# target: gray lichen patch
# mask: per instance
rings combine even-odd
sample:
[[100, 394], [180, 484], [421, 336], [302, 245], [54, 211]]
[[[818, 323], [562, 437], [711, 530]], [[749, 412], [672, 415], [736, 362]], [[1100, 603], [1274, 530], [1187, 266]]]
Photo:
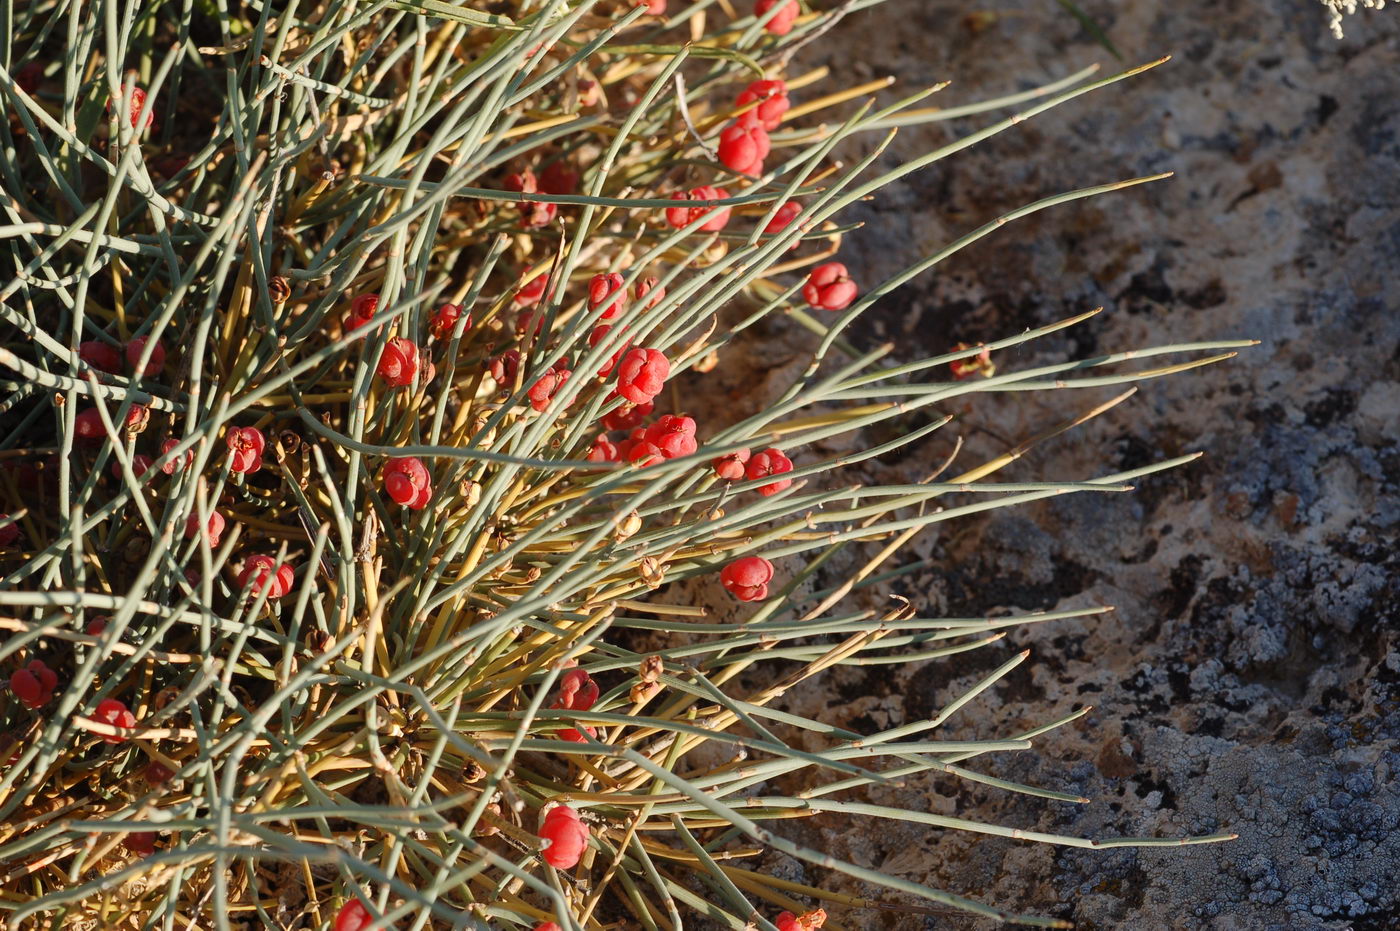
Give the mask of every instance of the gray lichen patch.
[[[993, 775], [1093, 797], [1088, 807], [1032, 800], [934, 775], [870, 794], [875, 801], [1077, 836], [1177, 835], [1234, 830], [1235, 843], [1193, 848], [1107, 851], [1056, 848], [901, 824], [810, 818], [782, 827], [834, 854], [1003, 907], [1068, 918], [1082, 929], [1378, 929], [1400, 926], [1394, 876], [1400, 872], [1400, 286], [1400, 21], [1377, 16], [1339, 45], [1317, 31], [1315, 0], [1284, 0], [1264, 15], [1256, 5], [1082, 2], [1132, 64], [1174, 52], [1173, 63], [1049, 113], [908, 178], [848, 217], [868, 224], [840, 255], [860, 281], [874, 282], [998, 214], [1051, 193], [1157, 171], [1177, 171], [1175, 180], [1051, 211], [1011, 224], [885, 300], [856, 337], [909, 343], [909, 357], [1011, 333], [1102, 304], [1107, 311], [1089, 324], [997, 359], [1003, 370], [1142, 345], [1249, 336], [1263, 343], [1228, 364], [1144, 385], [1132, 401], [1023, 457], [998, 480], [1087, 477], [1201, 449], [1205, 458], [1123, 495], [1071, 496], [938, 529], [914, 544], [936, 566], [898, 583], [924, 612], [957, 615], [1115, 604], [1116, 613], [1016, 630], [998, 656], [832, 673], [789, 694], [792, 710], [865, 731], [923, 718], [1014, 650], [1032, 648], [1031, 661], [950, 722], [945, 736], [996, 737], [1092, 703], [1094, 712], [1025, 752], [976, 761]], [[856, 16], [808, 57], [849, 81], [890, 70], [907, 87], [955, 78], [939, 105], [952, 106], [1054, 80], [1105, 54], [1051, 3], [969, 21], [964, 3], [897, 1]], [[1109, 392], [987, 398], [958, 407], [968, 466], [1107, 396]], [[847, 914], [848, 926], [899, 929], [981, 927], [965, 917], [884, 912]], [[905, 128], [884, 158], [889, 163], [928, 151], [983, 122]], [[949, 449], [940, 443], [870, 469], [914, 479]], [[875, 890], [831, 874], [829, 885], [862, 896]]]

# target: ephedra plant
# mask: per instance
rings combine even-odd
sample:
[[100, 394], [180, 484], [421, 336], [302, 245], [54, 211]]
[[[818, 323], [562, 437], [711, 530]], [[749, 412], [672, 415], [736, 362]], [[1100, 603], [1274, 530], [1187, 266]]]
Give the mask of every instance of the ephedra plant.
[[[995, 652], [1006, 629], [1094, 612], [940, 619], [880, 593], [914, 563], [903, 548], [926, 527], [972, 513], [1067, 493], [1112, 494], [1189, 456], [1129, 471], [1014, 484], [994, 480], [1016, 453], [898, 487], [857, 485], [841, 468], [915, 443], [947, 425], [946, 402], [997, 392], [1116, 386], [1223, 360], [1241, 342], [1145, 347], [1017, 370], [999, 356], [1090, 315], [917, 361], [856, 344], [849, 325], [891, 291], [1017, 216], [1156, 179], [1137, 178], [1054, 195], [987, 222], [886, 281], [867, 281], [841, 261], [848, 205], [1013, 125], [1146, 69], [1098, 78], [1090, 68], [1033, 91], [944, 112], [929, 105], [933, 87], [889, 102], [792, 64], [857, 3], [514, 0], [472, 5], [423, 0], [301, 3], [34, 0], [0, 15], [5, 255], [0, 358], [0, 669], [0, 913], [11, 928], [759, 928], [872, 927], [900, 908], [958, 910], [1030, 924], [1057, 925], [902, 880], [794, 843], [782, 829], [790, 817], [843, 818], [865, 831], [890, 818], [999, 837], [1091, 847], [1194, 843], [1223, 837], [1080, 839], [869, 803], [866, 787], [933, 770], [1066, 806], [1083, 800], [985, 775], [987, 755], [1023, 749], [1076, 714], [997, 739], [953, 740], [939, 725], [1025, 659], [1015, 654], [931, 720], [865, 735], [782, 710], [783, 691], [840, 664]], [[811, 332], [807, 359], [756, 413], [706, 397], [706, 384], [780, 315]], [[983, 127], [891, 171], [874, 168], [896, 127], [954, 116], [981, 119]], [[889, 891], [878, 901], [781, 880], [753, 867], [766, 848]], [[834, 461], [815, 444], [879, 425], [882, 439]], [[729, 598], [729, 621], [681, 590]], [[832, 154], [860, 138], [874, 144], [853, 163]], [[1103, 409], [1065, 403], [1065, 427]]]

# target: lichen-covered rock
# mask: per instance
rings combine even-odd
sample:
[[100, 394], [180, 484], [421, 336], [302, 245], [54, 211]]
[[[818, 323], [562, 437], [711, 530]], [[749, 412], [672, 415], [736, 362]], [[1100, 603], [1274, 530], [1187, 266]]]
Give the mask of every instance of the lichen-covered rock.
[[[1153, 382], [1103, 417], [1034, 449], [996, 480], [1088, 477], [1199, 449], [1206, 458], [1120, 495], [1069, 495], [926, 533], [913, 547], [937, 567], [899, 582], [924, 612], [955, 615], [1113, 604], [1115, 613], [1013, 630], [1004, 649], [910, 667], [836, 671], [788, 693], [792, 709], [866, 731], [926, 717], [1016, 649], [1032, 648], [1031, 660], [946, 725], [946, 736], [1002, 736], [1091, 702], [1096, 710], [1026, 753], [979, 758], [968, 765], [1008, 778], [1093, 797], [1087, 807], [1033, 800], [933, 775], [870, 791], [872, 800], [1078, 836], [1179, 835], [1236, 830], [1237, 842], [1181, 849], [1075, 850], [900, 824], [817, 818], [781, 823], [781, 829], [834, 854], [1003, 907], [1072, 919], [1079, 929], [1380, 929], [1400, 926], [1400, 549], [1400, 94], [1400, 19], [1376, 16], [1339, 44], [1318, 29], [1315, 0], [1258, 5], [1083, 2], [1132, 64], [1175, 52], [1172, 64], [1066, 105], [908, 178], [847, 217], [868, 223], [839, 256], [860, 280], [873, 283], [996, 215], [1047, 194], [1157, 171], [1177, 171], [1175, 180], [1040, 213], [1002, 229], [884, 300], [856, 337], [910, 343], [909, 356], [1004, 335], [1102, 305], [1094, 321], [995, 360], [1002, 371], [1135, 346], [1235, 337], [1259, 338], [1261, 345], [1220, 366]], [[836, 40], [806, 49], [808, 60], [855, 79], [888, 67], [906, 87], [954, 78], [940, 106], [1026, 89], [1106, 56], [1053, 2], [975, 18], [961, 2], [893, 2], [849, 17]], [[988, 397], [963, 407], [964, 468], [1111, 396], [1106, 390]], [[982, 926], [955, 913], [846, 912], [847, 926], [902, 929]], [[883, 159], [886, 165], [930, 150], [987, 119], [904, 128]], [[870, 470], [916, 479], [950, 450], [945, 436]], [[831, 873], [824, 882], [848, 892], [922, 906]]]

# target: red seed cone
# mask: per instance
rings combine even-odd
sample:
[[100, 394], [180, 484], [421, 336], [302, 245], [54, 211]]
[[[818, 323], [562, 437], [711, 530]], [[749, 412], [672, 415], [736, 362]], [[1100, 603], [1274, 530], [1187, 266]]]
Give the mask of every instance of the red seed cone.
[[265, 554], [258, 554], [248, 557], [238, 577], [238, 585], [243, 588], [251, 588], [255, 594], [266, 588], [268, 600], [280, 599], [290, 591], [294, 582], [294, 571], [289, 565], [276, 563], [273, 557]]
[[735, 122], [721, 133], [718, 149], [719, 160], [730, 170], [741, 174], [754, 175], [762, 173], [764, 159], [768, 156], [771, 146], [769, 138], [762, 126]]
[[618, 365], [618, 383], [617, 392], [624, 398], [636, 404], [646, 403], [660, 393], [670, 372], [669, 362], [664, 353], [657, 349], [635, 348], [628, 351]]
[[391, 460], [384, 470], [383, 482], [386, 493], [397, 503], [415, 510], [421, 510], [428, 504], [432, 497], [431, 476], [429, 471], [422, 461], [415, 457], [405, 457]]
[[549, 810], [540, 829], [539, 838], [546, 843], [541, 855], [548, 864], [558, 869], [570, 869], [577, 865], [588, 843], [589, 829], [583, 824], [577, 811], [567, 806], [557, 805]]
[[721, 585], [740, 601], [753, 601], [765, 599], [768, 593], [768, 583], [772, 580], [774, 569], [772, 563], [762, 557], [752, 555], [739, 558], [725, 566], [720, 573]]
[[858, 288], [850, 278], [844, 264], [835, 262], [821, 264], [813, 269], [802, 291], [804, 299], [815, 308], [833, 311], [843, 310], [857, 297]]
[[762, 102], [738, 117], [738, 121], [751, 123], [759, 126], [768, 132], [775, 130], [790, 107], [790, 102], [787, 96], [785, 82], [779, 79], [767, 79], [753, 82], [735, 99], [736, 109], [758, 101]]
[[[770, 448], [752, 456], [745, 467], [745, 474], [749, 481], [792, 471], [793, 466], [791, 460], [777, 448]], [[758, 491], [765, 497], [783, 490], [792, 485], [791, 479], [782, 479], [759, 487]]]

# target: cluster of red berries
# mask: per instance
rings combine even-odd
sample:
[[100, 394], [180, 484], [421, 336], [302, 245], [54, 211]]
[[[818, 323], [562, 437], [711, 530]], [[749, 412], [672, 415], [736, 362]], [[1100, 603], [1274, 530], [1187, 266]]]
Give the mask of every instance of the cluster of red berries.
[[785, 83], [780, 79], [766, 79], [753, 82], [735, 99], [735, 108], [747, 108], [722, 131], [719, 138], [718, 153], [720, 161], [733, 172], [746, 175], [759, 175], [762, 171], [763, 163], [771, 151], [770, 133], [778, 127], [790, 106]]
[[[586, 458], [594, 462], [629, 462], [640, 467], [650, 466], [663, 461], [693, 454], [699, 447], [695, 436], [696, 424], [690, 416], [666, 414], [660, 417], [656, 422], [645, 428], [639, 426], [631, 429], [628, 438], [614, 444], [604, 432], [596, 437]], [[633, 405], [634, 412], [642, 408]]]
[[[28, 709], [37, 711], [50, 702], [60, 683], [58, 674], [41, 659], [33, 659], [11, 673], [8, 682], [11, 693]], [[101, 700], [93, 711], [92, 720], [121, 729], [130, 729], [136, 727], [136, 719], [124, 703], [116, 699], [109, 698]], [[126, 736], [119, 733], [111, 735], [101, 734], [103, 741], [115, 744], [125, 742]], [[87, 633], [94, 633], [91, 624]]]
[[[556, 160], [548, 165], [538, 177], [529, 167], [505, 176], [502, 183], [505, 190], [526, 194], [570, 195], [576, 192], [579, 175], [564, 160]], [[520, 225], [525, 229], [538, 229], [549, 225], [556, 218], [559, 204], [531, 201], [520, 201]]]
[[[75, 416], [74, 434], [78, 441], [90, 444], [101, 442], [107, 436], [100, 412], [95, 406], [78, 412]], [[116, 425], [118, 429], [133, 436], [144, 431], [149, 421], [149, 409], [143, 405], [133, 403], [129, 407], [123, 423]]]
[[[753, 82], [735, 99], [735, 108], [744, 110], [719, 134], [718, 159], [732, 172], [751, 176], [761, 174], [764, 162], [771, 150], [770, 132], [778, 127], [791, 106], [783, 80], [766, 79]], [[731, 216], [730, 208], [711, 203], [729, 198], [729, 191], [719, 186], [703, 185], [686, 191], [675, 191], [670, 198], [681, 203], [665, 210], [666, 221], [672, 228], [680, 229], [703, 220], [698, 229], [704, 232], [717, 232], [725, 228]], [[818, 309], [838, 311], [848, 307], [859, 293], [844, 264], [829, 261], [813, 268], [801, 292], [809, 305]], [[765, 226], [765, 234], [776, 234], [789, 226], [801, 213], [801, 205], [791, 201], [783, 204]], [[779, 35], [787, 34], [799, 12], [797, 0], [789, 0], [767, 25], [769, 31]], [[781, 0], [758, 0], [756, 15], [763, 16]]]
[[[151, 346], [149, 359], [141, 366], [142, 357], [147, 353], [148, 338], [136, 336], [123, 347], [99, 340], [81, 342], [78, 351], [80, 360], [92, 368], [105, 373], [120, 374], [125, 365], [130, 367], [134, 377], [159, 375], [165, 367], [166, 351], [159, 339]], [[100, 413], [95, 406], [79, 411], [75, 416], [75, 438], [84, 443], [100, 443], [107, 435]], [[123, 423], [116, 426], [122, 431], [133, 436], [144, 431], [149, 421], [150, 413], [146, 406], [134, 403], [129, 406]], [[133, 465], [138, 477], [149, 467], [151, 460], [148, 456], [136, 456]], [[119, 466], [114, 466], [114, 472], [119, 472]]]
[[9, 680], [10, 689], [23, 705], [31, 710], [37, 710], [49, 702], [58, 684], [58, 675], [41, 660], [34, 659], [12, 673]]
[[[712, 463], [712, 467], [718, 477], [727, 481], [757, 480], [792, 471], [793, 463], [781, 450], [771, 447], [751, 456], [749, 449], [741, 449], [716, 458]], [[789, 479], [779, 479], [759, 486], [757, 490], [764, 496], [769, 496], [790, 487], [793, 482]]]
[[[417, 381], [425, 383], [432, 380], [436, 369], [431, 362], [425, 362], [420, 346], [411, 339], [399, 337], [389, 339], [383, 349], [376, 367], [376, 375], [390, 388], [406, 387]], [[342, 319], [342, 325], [346, 332], [372, 325], [379, 305], [379, 294], [367, 293], [356, 296]], [[440, 305], [429, 320], [428, 329], [434, 340], [445, 341], [452, 336], [463, 316], [463, 308], [459, 305], [445, 303]], [[464, 331], [472, 326], [472, 316], [468, 312], [461, 326]]]
[[[727, 481], [758, 480], [792, 471], [793, 463], [781, 450], [770, 448], [753, 455], [745, 448], [717, 457], [711, 464], [718, 477]], [[774, 569], [772, 563], [761, 556], [745, 556], [731, 562], [721, 570], [720, 579], [724, 588], [740, 601], [757, 601], [768, 597], [768, 584], [773, 579]], [[758, 487], [758, 492], [766, 497], [792, 486], [792, 479], [781, 478]]]
[[124, 360], [135, 375], [156, 376], [163, 371], [166, 359], [166, 351], [161, 341], [156, 340], [150, 351], [150, 356], [145, 365], [139, 368], [141, 359], [145, 353], [149, 340], [145, 337], [134, 337], [123, 347], [100, 340], [91, 340], [80, 343], [78, 351], [80, 359], [93, 368], [110, 374], [122, 374]]

